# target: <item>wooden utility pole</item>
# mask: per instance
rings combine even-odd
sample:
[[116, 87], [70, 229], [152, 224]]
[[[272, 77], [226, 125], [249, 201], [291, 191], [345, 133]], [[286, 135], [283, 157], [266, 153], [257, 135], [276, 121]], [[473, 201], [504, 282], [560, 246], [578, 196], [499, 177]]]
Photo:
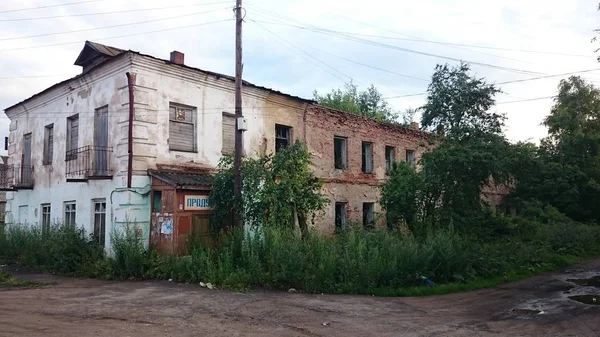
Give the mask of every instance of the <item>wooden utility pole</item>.
[[236, 0], [235, 14], [236, 18], [236, 58], [235, 81], [235, 113], [236, 119], [235, 142], [234, 165], [234, 197], [236, 201], [233, 220], [235, 226], [243, 226], [242, 207], [242, 184], [241, 165], [243, 146], [243, 132], [246, 127], [242, 111], [242, 74], [243, 70], [242, 57], [242, 0]]

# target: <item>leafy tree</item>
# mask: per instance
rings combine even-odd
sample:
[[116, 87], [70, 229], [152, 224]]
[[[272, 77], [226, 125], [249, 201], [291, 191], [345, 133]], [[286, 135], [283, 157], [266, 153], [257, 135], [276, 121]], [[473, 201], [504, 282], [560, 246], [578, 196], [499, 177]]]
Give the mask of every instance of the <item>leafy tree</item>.
[[[311, 162], [310, 153], [305, 145], [299, 141], [275, 153], [254, 159], [249, 157], [242, 162], [242, 174], [244, 179], [243, 190], [243, 207], [244, 219], [248, 224], [256, 226], [266, 226], [293, 227], [296, 222], [303, 231], [307, 230], [310, 218], [325, 207], [328, 201], [321, 193], [322, 184], [314, 175], [310, 168]], [[213, 188], [211, 195], [215, 208], [213, 215], [214, 222], [220, 226], [227, 225], [231, 219], [231, 210], [234, 206], [233, 191], [233, 160], [226, 156], [221, 162], [213, 183]]]
[[373, 85], [369, 86], [365, 91], [358, 91], [358, 86], [352, 82], [347, 82], [343, 88], [334, 89], [330, 92], [323, 95], [319, 94], [316, 90], [313, 92], [314, 98], [319, 104], [332, 108], [356, 114], [375, 119], [379, 121], [391, 123], [397, 123], [398, 113], [392, 109], [377, 88]]
[[503, 115], [495, 113], [489, 111], [495, 103], [494, 96], [501, 91], [493, 85], [486, 83], [483, 79], [477, 78], [469, 74], [470, 69], [469, 65], [464, 63], [453, 68], [448, 65], [437, 65], [428, 89], [427, 103], [421, 109], [423, 113], [421, 123], [423, 128], [433, 131], [442, 131], [448, 136], [458, 139], [467, 136], [480, 133], [501, 134], [505, 119]]

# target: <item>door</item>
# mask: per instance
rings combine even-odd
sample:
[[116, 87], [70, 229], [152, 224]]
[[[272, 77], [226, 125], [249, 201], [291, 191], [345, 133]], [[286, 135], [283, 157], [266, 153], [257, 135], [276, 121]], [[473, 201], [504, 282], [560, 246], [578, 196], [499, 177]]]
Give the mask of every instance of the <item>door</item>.
[[92, 175], [97, 176], [109, 176], [108, 167], [108, 106], [106, 106], [95, 110], [94, 131], [94, 145], [95, 145], [93, 157]]
[[23, 149], [21, 171], [21, 181], [19, 185], [24, 186], [29, 186], [32, 180], [31, 155], [31, 140], [32, 134], [30, 133], [25, 135], [24, 134], [23, 143]]
[[210, 220], [211, 216], [207, 214], [194, 214], [193, 218], [192, 229], [192, 234], [199, 238], [202, 244], [206, 247], [210, 247], [212, 242], [210, 232]]

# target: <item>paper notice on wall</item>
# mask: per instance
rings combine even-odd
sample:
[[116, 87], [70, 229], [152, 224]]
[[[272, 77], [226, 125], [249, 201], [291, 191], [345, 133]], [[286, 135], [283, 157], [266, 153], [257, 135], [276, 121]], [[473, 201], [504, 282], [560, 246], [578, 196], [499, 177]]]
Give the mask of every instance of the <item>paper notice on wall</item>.
[[172, 218], [165, 218], [164, 221], [161, 226], [161, 234], [170, 235], [172, 234], [173, 230]]

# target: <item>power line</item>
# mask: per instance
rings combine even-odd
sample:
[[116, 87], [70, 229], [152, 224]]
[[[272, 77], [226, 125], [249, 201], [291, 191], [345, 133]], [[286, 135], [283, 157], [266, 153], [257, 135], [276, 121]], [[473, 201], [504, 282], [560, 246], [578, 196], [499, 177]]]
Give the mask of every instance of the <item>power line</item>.
[[[191, 25], [170, 28], [151, 31], [137, 33], [124, 35], [101, 38], [94, 39], [97, 40], [95, 41], [114, 39], [142, 35], [155, 33], [175, 30], [188, 28], [200, 26], [228, 21], [232, 21], [234, 19], [226, 19], [224, 20], [220, 20]], [[7, 49], [1, 49], [0, 52], [13, 51], [21, 50], [42, 48], [58, 46], [84, 43], [87, 41], [75, 41], [71, 42], [59, 43], [45, 45], [24, 47], [15, 48]]]
[[[273, 35], [304, 54], [320, 63], [327, 67], [344, 76], [351, 80], [353, 78], [345, 74], [333, 67], [306, 52], [292, 43], [284, 39], [278, 35], [253, 20], [249, 20], [257, 24], [261, 28]], [[330, 71], [309, 60], [312, 63], [316, 66], [324, 70], [339, 79], [345, 82], [345, 79]]]
[[105, 1], [107, 0], [87, 0], [85, 1], [74, 2], [68, 3], [58, 4], [42, 6], [26, 8], [0, 11], [0, 14], [5, 13], [23, 11], [41, 9], [56, 7], [60, 7], [74, 5], [88, 3]]
[[217, 4], [230, 3], [230, 1], [217, 1], [219, 2], [202, 3], [187, 5], [168, 6], [162, 7], [149, 8], [133, 9], [116, 11], [106, 12], [87, 13], [79, 14], [69, 14], [53, 16], [39, 17], [22, 18], [10, 19], [4, 19], [0, 20], [0, 22], [6, 22], [25, 21], [38, 20], [59, 18], [72, 17], [92, 16], [113, 14], [135, 12], [140, 12], [160, 10], [168, 9], [193, 7], [210, 5]]
[[555, 98], [557, 97], [555, 94], [554, 96], [550, 96], [533, 98], [525, 99], [510, 101], [500, 102], [496, 103], [496, 105], [507, 104], [516, 103], [533, 101], [549, 99]]
[[0, 77], [0, 80], [5, 80], [20, 79], [39, 78], [59, 77], [72, 77], [78, 75], [76, 74], [57, 74], [55, 75], [40, 75], [20, 76], [16, 76]]
[[99, 27], [77, 30], [42, 34], [26, 36], [9, 38], [0, 39], [0, 41], [4, 41], [42, 37], [54, 35], [60, 35], [72, 33], [84, 32], [105, 29], [127, 26], [136, 25], [154, 22], [169, 20], [179, 18], [192, 16], [214, 12], [225, 9], [229, 8], [229, 7], [212, 10], [181, 15], [169, 17], [136, 22], [123, 24], [114, 25]]

